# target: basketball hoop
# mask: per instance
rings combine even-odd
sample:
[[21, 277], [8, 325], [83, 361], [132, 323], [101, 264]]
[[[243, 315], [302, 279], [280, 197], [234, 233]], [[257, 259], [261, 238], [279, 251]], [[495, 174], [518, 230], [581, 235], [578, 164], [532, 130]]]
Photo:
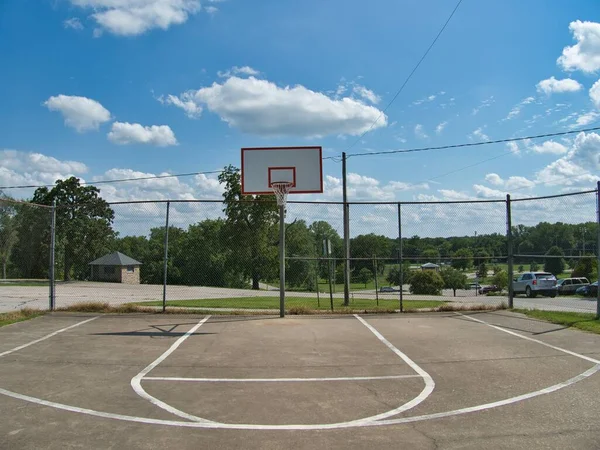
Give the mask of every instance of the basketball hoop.
[[293, 186], [293, 182], [287, 182], [281, 181], [283, 182], [274, 182], [270, 185], [276, 197], [278, 206], [286, 206], [287, 198], [288, 194]]

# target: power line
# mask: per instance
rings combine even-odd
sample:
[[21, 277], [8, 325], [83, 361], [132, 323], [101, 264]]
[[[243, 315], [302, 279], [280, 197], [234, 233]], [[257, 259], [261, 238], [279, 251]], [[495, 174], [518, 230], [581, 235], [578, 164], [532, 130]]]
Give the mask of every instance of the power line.
[[[210, 174], [221, 173], [223, 170], [216, 170], [214, 171], [208, 171], [165, 175], [159, 175], [143, 177], [132, 178], [128, 178], [109, 180], [101, 180], [90, 182], [85, 182], [79, 184], [81, 185], [87, 185], [108, 184], [112, 183], [125, 182], [147, 180], [192, 176], [206, 174]], [[56, 186], [53, 184], [47, 184], [43, 185], [29, 185], [7, 186], [0, 186], [0, 189], [20, 189], [31, 188], [52, 187]]]
[[403, 90], [429, 53], [438, 40], [459, 7], [463, 0], [459, 0], [453, 10], [440, 30], [423, 55], [404, 81], [401, 86], [390, 101], [373, 122], [370, 127], [357, 138], [346, 150], [347, 151], [356, 145], [366, 134], [370, 132], [379, 120], [391, 106], [399, 95]]
[[472, 147], [494, 144], [520, 141], [534, 139], [560, 136], [600, 130], [600, 127], [594, 127], [590, 128], [582, 129], [568, 131], [535, 135], [522, 137], [493, 140], [478, 142], [439, 146], [426, 147], [406, 149], [372, 152], [368, 152], [349, 154], [347, 158], [358, 156], [370, 156], [390, 154], [410, 153], [459, 148]]

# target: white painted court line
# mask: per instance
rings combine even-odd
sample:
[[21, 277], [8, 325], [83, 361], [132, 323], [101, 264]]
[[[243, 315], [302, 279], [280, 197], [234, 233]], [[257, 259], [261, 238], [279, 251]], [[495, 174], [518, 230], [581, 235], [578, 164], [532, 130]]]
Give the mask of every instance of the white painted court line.
[[58, 334], [71, 329], [92, 321], [100, 317], [101, 316], [97, 316], [91, 318], [67, 327], [58, 330], [40, 338], [7, 351], [0, 353], [0, 357], [2, 357], [20, 350], [35, 344], [43, 341], [57, 335]]
[[600, 364], [600, 360], [595, 359], [587, 356], [576, 353], [572, 351], [555, 346], [547, 343], [543, 341], [532, 338], [501, 327], [497, 326], [476, 318], [463, 314], [457, 312], [456, 314], [471, 320], [485, 325], [495, 329], [520, 338], [529, 341], [534, 342], [547, 347], [579, 358], [596, 364]]
[[[580, 374], [563, 382], [529, 393], [494, 402], [445, 412], [394, 419], [374, 421], [367, 421], [363, 420], [331, 424], [260, 425], [254, 424], [232, 424], [213, 422], [189, 422], [169, 420], [155, 419], [97, 411], [49, 401], [17, 393], [0, 388], [0, 394], [17, 399], [44, 406], [52, 407], [61, 410], [104, 418], [156, 425], [175, 426], [185, 428], [225, 429], [256, 430], [322, 430], [374, 426], [395, 425], [430, 420], [459, 415], [490, 409], [511, 404], [554, 392], [579, 382], [591, 376], [600, 371], [600, 363]], [[484, 321], [476, 320], [488, 326], [524, 339], [537, 342], [543, 345], [547, 344], [490, 324]], [[590, 358], [558, 347], [550, 346], [562, 352], [590, 361]]]
[[152, 370], [168, 357], [172, 353], [191, 335], [207, 321], [210, 317], [209, 314], [171, 345], [171, 347], [144, 369], [131, 379], [131, 385], [135, 392], [141, 397], [149, 401], [153, 404], [173, 414], [186, 419], [198, 422], [214, 423], [214, 422], [184, 412], [154, 397], [146, 392], [141, 385], [141, 380]]
[[321, 378], [195, 378], [173, 377], [145, 377], [141, 379], [144, 381], [171, 381], [194, 382], [310, 382], [343, 381], [381, 380], [401, 379], [412, 378], [421, 378], [421, 375], [392, 375], [388, 376], [373, 376], [343, 377]]

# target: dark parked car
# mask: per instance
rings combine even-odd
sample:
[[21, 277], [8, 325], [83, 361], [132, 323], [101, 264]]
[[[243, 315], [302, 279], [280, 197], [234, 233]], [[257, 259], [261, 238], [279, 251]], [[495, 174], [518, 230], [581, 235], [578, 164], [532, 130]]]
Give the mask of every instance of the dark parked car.
[[482, 286], [479, 290], [479, 294], [486, 294], [489, 292], [500, 292], [501, 290], [501, 288], [495, 285], [492, 285], [488, 286]]
[[589, 285], [583, 286], [577, 289], [576, 294], [581, 295], [588, 297], [593, 297], [597, 296], [598, 292], [598, 281], [595, 282]]

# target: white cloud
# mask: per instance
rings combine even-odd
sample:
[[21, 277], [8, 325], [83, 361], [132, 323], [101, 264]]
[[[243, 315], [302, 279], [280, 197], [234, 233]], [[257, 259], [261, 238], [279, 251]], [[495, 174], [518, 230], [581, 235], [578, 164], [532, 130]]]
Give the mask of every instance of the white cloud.
[[480, 127], [473, 131], [473, 132], [469, 137], [472, 139], [476, 139], [480, 141], [489, 141], [490, 137], [486, 134], [483, 131], [482, 127]]
[[504, 183], [504, 181], [498, 174], [494, 173], [490, 173], [485, 176], [485, 180], [491, 184], [494, 185], [498, 186], [502, 186]]
[[219, 10], [217, 7], [213, 6], [206, 6], [208, 7], [204, 7], [204, 9], [207, 13], [211, 15], [215, 15]]
[[376, 104], [380, 102], [381, 98], [377, 95], [371, 90], [363, 86], [359, 85], [354, 85], [353, 88], [353, 92], [358, 95], [365, 100], [371, 103]]
[[159, 146], [168, 146], [177, 145], [176, 137], [170, 127], [166, 125], [159, 125], [145, 126], [135, 123], [134, 124], [118, 122], [114, 122], [111, 130], [108, 135], [108, 139], [115, 144], [147, 144]]
[[525, 105], [532, 103], [535, 101], [535, 97], [527, 97], [516, 105], [512, 109], [504, 120], [510, 120], [518, 116]]
[[550, 95], [556, 93], [576, 92], [582, 89], [583, 87], [578, 81], [568, 78], [566, 79], [558, 80], [553, 76], [549, 78], [541, 81], [536, 85], [537, 91], [545, 94]]
[[[472, 110], [472, 115], [477, 115], [481, 109], [489, 107], [495, 102], [494, 96], [490, 96], [489, 98], [485, 99], [476, 107]], [[455, 100], [452, 97], [451, 101]]]
[[563, 154], [567, 152], [567, 147], [557, 142], [551, 140], [549, 140], [540, 145], [534, 145], [530, 147], [534, 152], [544, 154]]
[[594, 85], [590, 88], [589, 93], [591, 99], [595, 106], [599, 109], [600, 109], [600, 79], [594, 83]]
[[200, 0], [70, 0], [73, 5], [93, 11], [92, 17], [102, 29], [114, 34], [122, 36], [135, 36], [157, 28], [165, 30], [171, 26], [181, 24], [187, 21], [190, 16], [200, 11]]
[[428, 138], [428, 135], [423, 131], [423, 127], [421, 124], [417, 124], [414, 128], [414, 132], [417, 138], [424, 139]]
[[322, 93], [313, 91], [301, 85], [281, 87], [271, 82], [253, 77], [243, 78], [232, 76], [221, 84], [215, 82], [212, 86], [202, 88], [194, 92], [186, 92], [184, 100], [191, 99], [198, 105], [205, 105], [210, 111], [219, 115], [224, 122], [245, 132], [265, 136], [291, 136], [318, 137], [341, 134], [358, 135], [368, 130], [387, 126], [387, 116], [378, 109], [353, 98], [333, 99]]
[[510, 152], [517, 154], [520, 154], [520, 150], [519, 145], [515, 142], [508, 142], [506, 145]]
[[592, 174], [600, 169], [600, 135], [593, 133], [582, 133], [577, 135], [571, 147], [566, 155], [548, 165], [536, 174], [536, 182], [541, 184], [570, 186], [580, 184], [591, 184], [600, 178]]
[[505, 188], [509, 191], [518, 189], [527, 188], [533, 188], [536, 183], [524, 177], [518, 176], [511, 176], [504, 184]]
[[66, 29], [70, 28], [76, 30], [81, 30], [84, 28], [79, 18], [75, 17], [67, 19], [66, 20], [62, 22], [65, 29]]
[[203, 110], [201, 106], [194, 102], [192, 98], [193, 93], [183, 93], [178, 97], [173, 95], [161, 96], [156, 99], [162, 104], [172, 105], [184, 110], [186, 114], [189, 118], [196, 118], [200, 116]]
[[571, 71], [578, 70], [589, 73], [595, 72], [600, 69], [600, 23], [586, 21], [584, 22], [578, 20], [570, 23], [569, 28], [577, 42], [575, 45], [564, 48], [561, 56], [558, 58], [557, 63], [565, 70]]
[[230, 78], [231, 76], [240, 75], [256, 76], [261, 73], [257, 70], [256, 70], [249, 66], [237, 67], [239, 66], [235, 66], [225, 71], [217, 71], [217, 75], [222, 78]]
[[436, 134], [441, 134], [442, 132], [445, 128], [448, 123], [448, 121], [443, 121], [437, 125], [436, 130], [435, 129]]
[[600, 118], [600, 112], [593, 111], [589, 111], [589, 112], [582, 114], [578, 116], [576, 122], [569, 127], [572, 128], [577, 128], [588, 125], [594, 122], [599, 118]]
[[506, 196], [506, 192], [490, 188], [479, 184], [474, 184], [473, 188], [477, 197], [481, 198], [485, 198], [492, 199], [502, 198]]
[[[348, 173], [347, 178], [348, 186], [348, 197], [354, 201], [396, 201], [396, 193], [414, 190], [430, 189], [428, 183], [419, 183], [413, 184], [396, 181], [391, 181], [383, 185], [380, 181], [374, 178], [354, 173]], [[338, 201], [342, 199], [342, 179], [327, 175], [324, 178], [324, 195], [328, 200]]]
[[75, 96], [60, 95], [51, 97], [43, 104], [51, 111], [58, 111], [63, 115], [66, 125], [75, 129], [80, 133], [91, 130], [97, 130], [101, 124], [111, 120], [110, 112], [97, 101], [85, 97]]
[[[431, 102], [437, 98], [437, 96], [436, 94], [431, 94], [433, 95], [430, 95], [421, 99], [415, 101], [411, 104], [417, 106], [427, 102]], [[437, 95], [443, 95], [446, 93], [443, 91], [442, 91]]]

